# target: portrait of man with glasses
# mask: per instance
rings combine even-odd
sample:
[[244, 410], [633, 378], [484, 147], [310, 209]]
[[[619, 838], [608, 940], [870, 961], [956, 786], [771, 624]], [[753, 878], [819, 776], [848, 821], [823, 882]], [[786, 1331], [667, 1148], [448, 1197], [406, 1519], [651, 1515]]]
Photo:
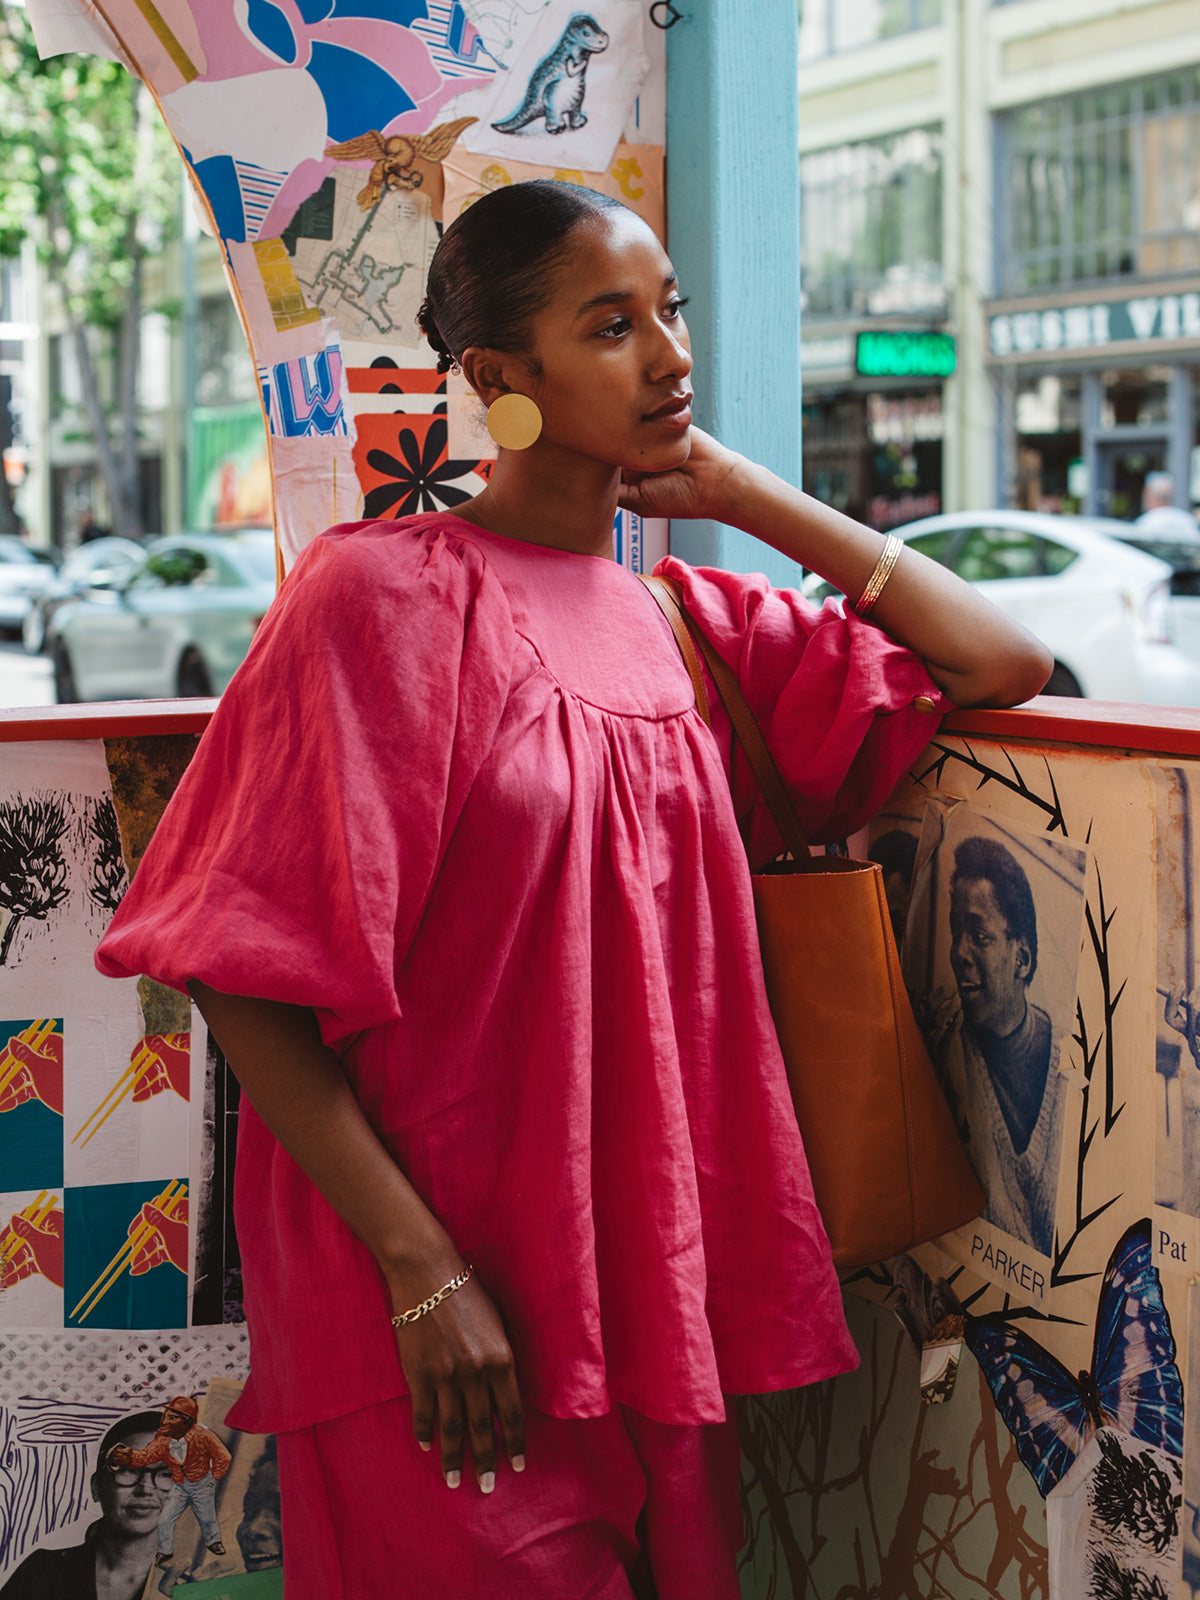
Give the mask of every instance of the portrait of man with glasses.
[[148, 1445], [158, 1432], [162, 1417], [157, 1411], [142, 1411], [120, 1419], [101, 1440], [90, 1482], [90, 1495], [102, 1514], [87, 1527], [81, 1543], [63, 1548], [34, 1550], [0, 1589], [0, 1600], [134, 1600], [142, 1595], [157, 1549], [159, 1519], [173, 1484], [169, 1466], [161, 1463], [141, 1468], [130, 1466], [113, 1468], [106, 1464], [115, 1448], [139, 1449]]

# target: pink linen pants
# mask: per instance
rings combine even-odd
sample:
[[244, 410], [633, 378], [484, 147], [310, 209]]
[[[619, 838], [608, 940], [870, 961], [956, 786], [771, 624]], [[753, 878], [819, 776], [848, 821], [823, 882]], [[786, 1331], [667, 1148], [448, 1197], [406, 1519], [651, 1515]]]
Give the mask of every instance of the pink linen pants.
[[739, 1451], [735, 1423], [690, 1427], [659, 1424], [622, 1407], [596, 1420], [561, 1420], [527, 1409], [527, 1469], [518, 1476], [503, 1461], [492, 1496], [482, 1496], [467, 1465], [460, 1489], [446, 1489], [436, 1455], [421, 1452], [412, 1433], [410, 1403], [406, 1397], [278, 1437], [287, 1600], [560, 1600], [738, 1600], [737, 1557], [742, 1535], [738, 1489]]

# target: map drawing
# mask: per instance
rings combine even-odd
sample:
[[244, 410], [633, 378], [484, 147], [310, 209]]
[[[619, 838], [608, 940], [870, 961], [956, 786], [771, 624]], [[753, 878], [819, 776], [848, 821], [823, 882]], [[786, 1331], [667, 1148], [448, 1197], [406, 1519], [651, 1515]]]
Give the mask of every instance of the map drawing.
[[417, 192], [387, 190], [365, 212], [359, 208], [360, 172], [342, 171], [335, 174], [331, 225], [319, 229], [325, 237], [312, 237], [303, 226], [293, 235], [295, 272], [311, 303], [336, 320], [343, 339], [373, 340], [416, 348], [420, 337], [415, 320], [430, 259], [438, 239], [428, 198]]

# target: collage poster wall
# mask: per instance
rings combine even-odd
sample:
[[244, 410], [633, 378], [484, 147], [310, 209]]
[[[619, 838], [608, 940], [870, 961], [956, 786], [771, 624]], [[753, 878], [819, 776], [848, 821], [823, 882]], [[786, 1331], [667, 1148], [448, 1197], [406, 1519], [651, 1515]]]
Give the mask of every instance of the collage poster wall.
[[[806, 1424], [770, 1432], [773, 1402], [744, 1406], [748, 1592], [776, 1593], [775, 1567], [866, 1560], [937, 1593], [967, 1569], [976, 1595], [1084, 1600], [1195, 1600], [1200, 1588], [1200, 1409], [1185, 1423], [1185, 1387], [1197, 1380], [1193, 1277], [1200, 1241], [1200, 973], [1195, 946], [1197, 779], [1188, 764], [939, 740], [867, 840], [882, 862], [914, 1000], [964, 1140], [987, 1182], [986, 1215], [934, 1244], [856, 1276], [864, 1374], [788, 1400]], [[189, 752], [159, 741], [16, 745], [0, 786], [0, 1410], [0, 1600], [42, 1595], [120, 1543], [145, 1594], [278, 1595], [282, 1553], [273, 1447], [223, 1424], [245, 1364], [237, 1254], [225, 1204], [236, 1128], [236, 1089], [179, 997], [148, 984], [99, 980], [90, 957]], [[535, 175], [588, 184], [625, 201], [663, 233], [664, 41], [642, 0], [395, 1], [302, 0], [26, 0], [42, 51], [91, 50], [125, 62], [152, 92], [186, 163], [201, 216], [218, 239], [257, 368], [284, 566], [329, 523], [457, 506], [486, 483], [492, 464], [477, 405], [453, 374], [441, 377], [413, 322], [440, 229], [491, 189]], [[894, 1311], [919, 1354], [924, 1410], [946, 1420], [943, 1453], [920, 1451], [917, 1420], [909, 1475], [895, 1474], [880, 1395], [919, 1405], [881, 1379], [869, 1302]], [[113, 1451], [145, 1451], [174, 1426], [217, 1438], [210, 1506], [181, 1505], [166, 1465], [122, 1466]], [[623, 517], [614, 537], [625, 564], [647, 569], [665, 547], [665, 528]], [[827, 1466], [855, 1447], [866, 1509], [857, 1524]], [[849, 1566], [828, 1592], [900, 1593], [859, 1581]], [[793, 1514], [778, 1510], [799, 1461], [808, 1475]], [[891, 1544], [872, 1521], [889, 1504]]]
[[[190, 738], [7, 745], [0, 791], [0, 1600], [89, 1592], [99, 1562], [116, 1563], [130, 1594], [280, 1595], [282, 1551], [274, 1441], [240, 1435], [223, 1421], [247, 1369], [238, 1258], [229, 1202], [238, 1110], [238, 1088], [185, 999], [152, 983], [101, 980], [91, 956], [195, 743]], [[414, 320], [441, 228], [491, 189], [536, 176], [591, 186], [625, 202], [663, 236], [664, 47], [643, 0], [596, 0], [585, 10], [561, 0], [322, 1], [29, 0], [40, 52], [91, 51], [122, 62], [148, 86], [181, 152], [202, 224], [219, 240], [258, 375], [283, 567], [331, 523], [453, 508], [485, 486], [495, 454], [478, 403], [457, 374], [442, 375]], [[182, 1500], [167, 1462], [123, 1466], [112, 1452], [160, 1450], [172, 1427], [215, 1438], [210, 1504]], [[615, 554], [628, 568], [648, 571], [666, 548], [666, 525], [621, 513], [614, 529]]]
[[[1196, 1256], [1200, 1211], [1195, 1132], [1200, 1105], [1200, 988], [1192, 907], [1200, 886], [1193, 767], [1064, 747], [1045, 748], [939, 737], [863, 841], [882, 868], [909, 992], [957, 1124], [989, 1199], [983, 1217], [908, 1255], [855, 1275], [847, 1287], [895, 1313], [918, 1354], [923, 1399], [978, 1429], [977, 1380], [1008, 1442], [979, 1453], [988, 1425], [945, 1463], [991, 1551], [984, 1564], [957, 1546], [981, 1597], [1042, 1593], [1054, 1600], [1192, 1600], [1200, 1587], [1200, 1434], [1185, 1418], [1184, 1396], [1196, 1379]], [[1037, 1502], [1013, 1498], [1030, 1481], [1043, 1505], [1045, 1550], [1039, 1551]], [[941, 1557], [932, 1521], [927, 1524], [930, 1578]]]
[[[6, 744], [0, 775], [0, 1463], [0, 1596], [12, 1600], [94, 1593], [97, 1570], [113, 1571], [128, 1594], [167, 1594], [184, 1582], [198, 1595], [279, 1596], [282, 1550], [274, 1440], [231, 1430], [224, 1419], [247, 1374], [247, 1346], [235, 1273], [220, 1271], [222, 1293], [208, 1292], [230, 1228], [218, 1106], [227, 1074], [185, 996], [143, 979], [116, 982], [99, 977], [92, 956], [196, 743], [186, 736]], [[189, 1500], [176, 1485], [166, 1432], [174, 1411], [178, 1455], [209, 1449], [209, 1465]], [[113, 1456], [123, 1446], [156, 1459], [123, 1463]]]
[[[312, 538], [334, 522], [452, 509], [484, 488], [496, 452], [482, 425], [483, 409], [458, 376], [442, 377], [416, 322], [429, 264], [443, 227], [487, 191], [534, 176], [587, 185], [623, 201], [664, 237], [665, 60], [662, 29], [653, 25], [648, 0], [591, 0], [588, 10], [562, 0], [325, 0], [315, 5], [289, 0], [156, 0], [31, 0], [27, 8], [43, 56], [74, 49], [122, 61], [152, 92], [187, 168], [201, 225], [218, 238], [257, 371], [268, 440], [277, 536], [285, 569]], [[618, 558], [635, 571], [648, 570], [666, 550], [667, 524], [620, 512], [614, 534]]]

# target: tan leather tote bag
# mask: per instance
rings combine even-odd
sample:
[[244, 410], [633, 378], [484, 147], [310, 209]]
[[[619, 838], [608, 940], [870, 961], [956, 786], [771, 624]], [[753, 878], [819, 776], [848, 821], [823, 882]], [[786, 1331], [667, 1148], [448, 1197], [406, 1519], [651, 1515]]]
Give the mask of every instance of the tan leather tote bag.
[[708, 723], [707, 695], [696, 649], [702, 654], [790, 855], [751, 874], [766, 987], [818, 1202], [840, 1273], [883, 1260], [975, 1218], [986, 1200], [968, 1160], [917, 1025], [903, 982], [879, 864], [812, 853], [761, 732], [733, 674], [684, 607], [678, 585], [658, 577], [645, 580], [671, 624], [696, 691], [697, 708]]

